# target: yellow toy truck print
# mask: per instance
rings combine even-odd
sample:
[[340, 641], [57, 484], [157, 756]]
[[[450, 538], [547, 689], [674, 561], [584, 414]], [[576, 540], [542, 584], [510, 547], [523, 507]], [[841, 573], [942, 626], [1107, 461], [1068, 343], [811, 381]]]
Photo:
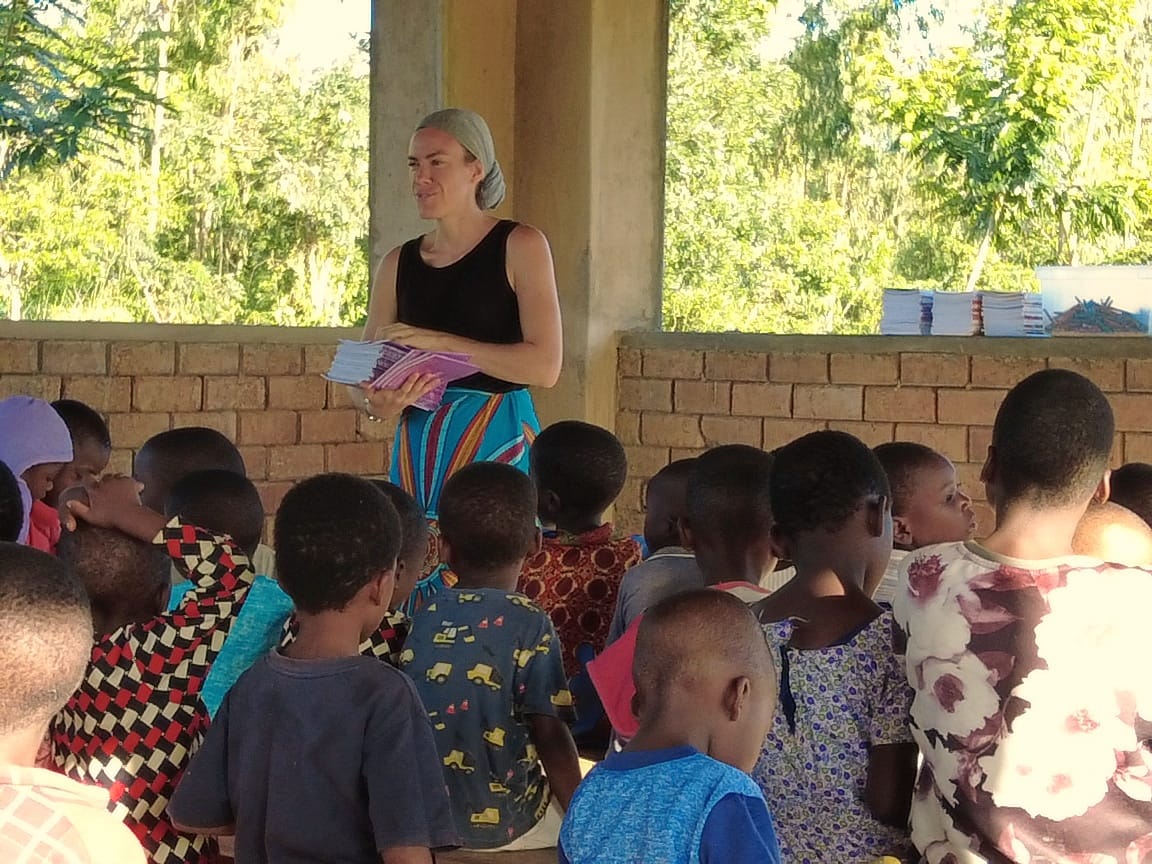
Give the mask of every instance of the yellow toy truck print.
[[443, 760], [443, 765], [466, 774], [473, 774], [475, 767], [471, 760], [463, 751], [457, 750], [451, 750]]
[[478, 813], [472, 813], [470, 816], [470, 821], [472, 825], [481, 826], [498, 826], [500, 823], [500, 814], [498, 808], [487, 808]]
[[483, 739], [490, 745], [497, 748], [503, 748], [505, 744], [506, 734], [503, 728], [497, 727], [490, 730], [486, 730], [482, 734]]
[[561, 690], [551, 697], [551, 702], [554, 706], [559, 707], [569, 708], [573, 706], [573, 700], [570, 691], [566, 690]]
[[482, 595], [470, 592], [457, 592], [456, 597], [458, 604], [482, 602]]
[[489, 782], [489, 791], [494, 794], [500, 794], [502, 795], [509, 794], [512, 790], [504, 784], [498, 782]]
[[535, 651], [524, 649], [515, 649], [513, 655], [514, 661], [519, 668], [525, 668], [529, 662], [535, 655]]
[[426, 679], [435, 683], [442, 684], [446, 683], [453, 668], [451, 664], [444, 662], [438, 662], [426, 671]]
[[398, 657], [398, 663], [402, 666], [411, 663], [414, 658], [414, 651], [408, 647], [402, 651]]
[[467, 680], [475, 684], [486, 686], [495, 691], [499, 691], [503, 685], [503, 681], [500, 675], [492, 666], [482, 663], [478, 663], [466, 673]]
[[449, 647], [454, 646], [458, 638], [467, 643], [475, 642], [475, 636], [470, 632], [471, 628], [465, 625], [460, 627], [452, 626], [447, 626], [443, 629], [434, 635], [432, 641], [435, 646], [442, 647]]

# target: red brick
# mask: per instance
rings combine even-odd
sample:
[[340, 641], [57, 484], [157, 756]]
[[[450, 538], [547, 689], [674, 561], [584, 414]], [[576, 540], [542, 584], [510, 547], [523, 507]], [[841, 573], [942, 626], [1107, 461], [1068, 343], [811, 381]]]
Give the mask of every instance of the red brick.
[[765, 418], [763, 422], [763, 449], [768, 450], [775, 449], [809, 433], [827, 428], [827, 423], [815, 420]]
[[103, 413], [118, 412], [126, 412], [131, 410], [132, 381], [127, 377], [93, 376], [67, 378], [63, 380], [63, 398], [78, 400]]
[[300, 443], [327, 443], [354, 442], [357, 438], [357, 412], [351, 408], [300, 412]]
[[929, 447], [954, 462], [965, 462], [968, 457], [968, 427], [951, 425], [902, 423], [897, 425], [895, 440], [915, 442]]
[[616, 502], [618, 512], [625, 512], [635, 514], [643, 513], [644, 507], [644, 500], [645, 478], [630, 476], [625, 482], [624, 487]]
[[638, 447], [625, 447], [628, 465], [628, 476], [652, 477], [669, 463], [669, 449], [665, 447], [653, 447], [640, 446]]
[[1139, 462], [1152, 463], [1152, 434], [1142, 433], [1129, 433], [1123, 434], [1124, 450], [1124, 462]]
[[45, 375], [0, 375], [0, 398], [16, 395], [23, 395], [30, 396], [47, 401], [53, 401], [60, 398], [62, 386], [60, 377]]
[[239, 369], [240, 347], [238, 343], [183, 343], [178, 346], [178, 357], [180, 374], [215, 375], [238, 375]]
[[[351, 407], [359, 410], [363, 410], [363, 395], [359, 388], [354, 388], [356, 392], [352, 394], [350, 386], [325, 380], [327, 386], [325, 406], [335, 408]], [[395, 425], [395, 417], [385, 423]]]
[[105, 342], [82, 341], [44, 341], [41, 346], [41, 371], [47, 373], [88, 374], [104, 374], [108, 371], [107, 360], [107, 346]]
[[676, 413], [728, 415], [731, 410], [731, 385], [727, 382], [699, 381], [680, 381], [674, 383], [674, 409]]
[[303, 373], [303, 352], [301, 346], [269, 344], [246, 344], [241, 347], [241, 372], [245, 375], [298, 375]]
[[171, 428], [171, 419], [168, 413], [128, 413], [126, 414], [112, 414], [108, 418], [110, 437], [116, 448], [139, 448], [152, 436]]
[[828, 385], [821, 386], [809, 385], [798, 385], [794, 388], [793, 399], [793, 416], [799, 419], [858, 420], [862, 418], [863, 388], [858, 386]]
[[331, 366], [336, 350], [336, 345], [305, 345], [304, 350], [304, 373], [322, 375], [327, 372]]
[[828, 354], [803, 353], [771, 353], [768, 366], [770, 380], [775, 382], [796, 383], [825, 383], [829, 381], [829, 358]]
[[6, 374], [17, 373], [31, 374], [37, 372], [39, 368], [39, 357], [38, 342], [31, 340], [4, 339], [0, 341], [0, 373]]
[[271, 515], [278, 509], [284, 497], [295, 484], [291, 482], [260, 482], [256, 483], [266, 514]]
[[298, 430], [298, 420], [296, 412], [286, 411], [240, 411], [238, 415], [238, 434], [237, 443], [244, 445], [294, 444], [297, 440]]
[[[357, 420], [357, 435], [360, 440], [365, 440], [385, 442], [389, 442], [393, 439], [397, 423], [393, 420], [372, 421], [368, 419], [367, 414], [358, 408], [354, 406]], [[327, 410], [339, 410], [340, 403], [335, 403], [337, 407]]]
[[970, 367], [970, 358], [964, 355], [943, 353], [905, 353], [900, 355], [900, 383], [905, 384], [918, 384], [949, 387], [964, 386], [969, 383]]
[[868, 387], [865, 392], [865, 404], [864, 415], [868, 420], [900, 422], [933, 422], [936, 418], [936, 389], [925, 387]]
[[767, 380], [768, 357], [763, 353], [707, 352], [705, 360], [706, 377], [710, 380], [749, 381], [762, 381]]
[[942, 389], [937, 392], [937, 420], [942, 423], [951, 424], [992, 425], [1000, 405], [1006, 395], [1006, 390], [982, 389]]
[[792, 413], [792, 385], [782, 384], [737, 383], [732, 386], [732, 414], [759, 417], [790, 417]]
[[699, 417], [644, 412], [641, 417], [641, 442], [646, 445], [674, 447], [702, 447], [704, 442], [700, 429]]
[[726, 444], [744, 444], [760, 447], [762, 443], [762, 421], [757, 417], [705, 416], [701, 418], [701, 429], [706, 445], [710, 447]]
[[667, 378], [700, 379], [703, 374], [703, 352], [697, 351], [669, 349], [645, 349], [643, 353], [643, 374], [645, 378]]
[[863, 422], [853, 421], [830, 421], [827, 428], [852, 434], [868, 446], [873, 447], [883, 443], [894, 441], [894, 424], [890, 423]]
[[640, 445], [640, 414], [636, 412], [625, 411], [621, 410], [616, 414], [615, 433], [617, 438], [626, 446]]
[[1000, 387], [1011, 388], [1035, 372], [1048, 368], [1046, 358], [1030, 358], [987, 356], [972, 356], [971, 383], [976, 387]]
[[126, 448], [124, 449], [114, 449], [111, 451], [109, 461], [105, 469], [105, 475], [116, 474], [122, 474], [131, 475], [133, 468], [134, 450]]
[[[986, 491], [980, 476], [983, 469], [983, 461], [967, 463], [954, 463], [958, 482], [963, 491], [975, 500], [982, 501], [986, 500]], [[994, 523], [981, 521], [981, 536], [987, 536], [991, 531]]]
[[341, 472], [362, 475], [380, 475], [386, 472], [387, 448], [378, 442], [358, 442], [354, 443], [331, 444], [324, 446], [326, 471]]
[[1120, 434], [1116, 434], [1113, 440], [1113, 444], [1110, 456], [1109, 466], [1113, 468], [1119, 467], [1125, 463], [1124, 453], [1125, 449], [1124, 435]]
[[1128, 359], [1127, 364], [1126, 389], [1132, 391], [1152, 391], [1152, 359]]
[[967, 461], [975, 463], [983, 463], [987, 457], [988, 449], [991, 445], [993, 430], [991, 426], [970, 426], [968, 432], [968, 440]]
[[175, 344], [171, 342], [132, 342], [115, 342], [111, 348], [111, 359], [110, 370], [112, 374], [136, 376], [147, 375], [172, 375], [175, 371]]
[[899, 360], [896, 354], [832, 354], [830, 359], [831, 381], [835, 383], [856, 384], [880, 384], [895, 385], [899, 379]]
[[199, 412], [177, 412], [172, 415], [172, 428], [190, 427], [194, 426], [211, 428], [216, 430], [235, 443], [237, 435], [237, 414], [233, 411], [220, 411], [214, 412], [203, 411]]
[[1054, 369], [1059, 368], [1073, 370], [1087, 377], [1105, 392], [1121, 391], [1125, 389], [1125, 363], [1124, 359], [1098, 358], [1080, 358], [1050, 357], [1048, 361], [1048, 367]]
[[670, 461], [676, 461], [686, 459], [694, 459], [706, 452], [707, 447], [701, 446], [699, 447], [674, 447], [670, 448]]
[[1117, 431], [1131, 432], [1142, 432], [1152, 430], [1152, 396], [1140, 394], [1110, 394], [1109, 398], [1114, 412]]
[[672, 410], [672, 380], [637, 379], [620, 379], [617, 398], [619, 408], [635, 411], [659, 411], [668, 412]]
[[327, 381], [317, 376], [271, 376], [267, 378], [268, 398], [268, 408], [273, 409], [281, 408], [294, 409], [311, 409], [318, 410], [325, 407], [327, 395]]
[[310, 444], [304, 445], [269, 447], [268, 452], [268, 480], [295, 480], [302, 479], [325, 472], [325, 454], [323, 445]]
[[618, 375], [622, 377], [640, 377], [642, 373], [642, 354], [638, 349], [620, 347], [617, 353]]
[[247, 411], [260, 410], [266, 407], [266, 388], [265, 379], [261, 377], [209, 377], [204, 378], [204, 395], [203, 406], [205, 410], [243, 410]]
[[187, 412], [200, 410], [202, 406], [203, 386], [200, 377], [172, 376], [152, 377], [135, 377], [133, 385], [133, 409], [141, 411], [176, 411]]
[[244, 462], [247, 476], [250, 480], [257, 481], [266, 479], [268, 466], [267, 449], [262, 446], [242, 446], [238, 447]]

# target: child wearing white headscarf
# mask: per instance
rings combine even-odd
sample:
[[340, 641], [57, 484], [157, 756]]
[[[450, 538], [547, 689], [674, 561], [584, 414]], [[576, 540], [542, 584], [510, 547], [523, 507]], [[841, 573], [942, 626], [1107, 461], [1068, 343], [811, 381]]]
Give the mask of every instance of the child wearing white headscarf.
[[48, 402], [28, 396], [13, 396], [0, 402], [0, 458], [16, 477], [24, 507], [19, 542], [47, 552], [52, 552], [59, 537], [59, 521], [39, 517], [37, 530], [30, 530], [34, 510], [51, 510], [42, 500], [52, 488], [53, 479], [61, 467], [73, 459], [72, 443], [68, 427]]

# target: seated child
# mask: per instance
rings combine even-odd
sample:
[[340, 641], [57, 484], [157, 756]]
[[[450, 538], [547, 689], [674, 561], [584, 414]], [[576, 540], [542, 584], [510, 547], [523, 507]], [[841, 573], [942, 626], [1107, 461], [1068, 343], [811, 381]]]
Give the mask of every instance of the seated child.
[[423, 575], [430, 535], [429, 523], [416, 500], [399, 486], [381, 479], [370, 480], [392, 503], [400, 519], [402, 539], [397, 565], [395, 595], [390, 608], [403, 612], [407, 616], [411, 615], [414, 592], [418, 581]]
[[670, 597], [648, 611], [639, 626], [634, 666], [640, 729], [622, 753], [613, 753], [590, 773], [577, 790], [560, 831], [559, 861], [563, 864], [612, 864], [616, 862], [722, 862], [734, 864], [777, 864], [781, 860], [772, 820], [759, 789], [747, 774], [758, 759], [759, 746], [771, 725], [776, 703], [774, 664], [754, 615], [739, 599], [718, 591], [693, 590]]
[[873, 450], [886, 472], [891, 492], [894, 549], [887, 569], [873, 596], [878, 603], [891, 604], [896, 587], [898, 567], [910, 551], [934, 544], [967, 540], [974, 536], [978, 526], [971, 507], [971, 498], [959, 486], [954, 465], [946, 457], [925, 445], [909, 442], [895, 442], [880, 445]]
[[997, 522], [985, 541], [939, 545], [914, 552], [905, 561], [893, 611], [907, 635], [907, 676], [916, 693], [911, 714], [912, 731], [924, 757], [912, 807], [912, 840], [928, 862], [1145, 861], [1152, 824], [1142, 732], [1152, 714], [1143, 616], [1152, 605], [1152, 573], [1074, 556], [1072, 538], [1090, 502], [1106, 498], [1115, 422], [1109, 401], [1096, 385], [1076, 372], [1050, 368], [1027, 377], [1007, 394], [997, 413], [982, 477]]
[[764, 600], [760, 613], [772, 651], [778, 657], [780, 706], [754, 773], [776, 822], [783, 858], [790, 862], [866, 864], [885, 854], [900, 858], [911, 851], [906, 827], [918, 755], [907, 726], [912, 694], [905, 681], [903, 657], [895, 650], [893, 613], [881, 610], [865, 589], [884, 572], [893, 545], [888, 480], [876, 456], [860, 441], [844, 432], [824, 431], [807, 435], [777, 450], [770, 486], [777, 544], [797, 569], [795, 577]]
[[[246, 555], [252, 556], [259, 544], [264, 525], [264, 509], [257, 489], [247, 478], [228, 470], [211, 469], [189, 473], [172, 486], [164, 509], [168, 518], [179, 517], [183, 522], [199, 526], [212, 533], [229, 536]], [[275, 580], [263, 575], [257, 575], [204, 684], [201, 696], [210, 715], [214, 717], [225, 695], [238, 678], [258, 659], [279, 644], [283, 627], [293, 611], [292, 601]], [[169, 611], [176, 611], [183, 605], [185, 593], [193, 588], [191, 581], [185, 580], [173, 586], [168, 606]]]
[[24, 524], [24, 506], [20, 486], [16, 477], [5, 463], [0, 460], [0, 542], [14, 542], [18, 540]]
[[687, 515], [687, 488], [688, 480], [695, 458], [674, 460], [656, 473], [646, 484], [644, 497], [645, 517], [641, 538], [643, 555], [645, 559], [666, 549], [678, 548], [682, 551], [680, 531], [680, 523]]
[[[82, 580], [92, 603], [95, 638], [88, 669], [77, 690], [51, 723], [51, 757], [56, 766], [71, 778], [111, 790], [111, 808], [137, 836], [154, 864], [210, 864], [216, 856], [215, 840], [178, 831], [168, 817], [167, 806], [175, 784], [209, 721], [200, 697], [201, 685], [226, 638], [253, 578], [247, 557], [229, 540], [174, 519], [166, 525], [164, 517], [139, 504], [139, 484], [127, 477], [106, 478], [87, 490], [88, 501], [65, 500], [66, 530], [60, 545], [61, 558]], [[177, 612], [164, 612], [169, 592], [169, 561], [194, 577], [195, 586]]]
[[571, 678], [581, 670], [575, 654], [582, 645], [590, 645], [596, 654], [604, 648], [623, 572], [642, 560], [639, 545], [630, 537], [614, 538], [612, 524], [602, 522], [603, 515], [619, 495], [627, 474], [627, 461], [623, 446], [610, 431], [582, 421], [563, 421], [545, 428], [531, 445], [530, 470], [537, 489], [538, 517], [545, 526], [542, 550], [527, 560], [519, 582], [519, 590], [549, 613], [563, 647], [564, 672]]
[[56, 509], [61, 491], [71, 487], [83, 485], [98, 478], [107, 467], [111, 454], [111, 441], [108, 427], [99, 413], [89, 406], [77, 400], [61, 399], [50, 404], [68, 427], [73, 447], [73, 460], [63, 467], [53, 480], [53, 489], [44, 501]]
[[233, 685], [171, 802], [172, 818], [187, 831], [235, 835], [237, 862], [338, 861], [353, 864], [432, 862], [431, 849], [455, 846], [457, 840], [430, 725], [411, 682], [401, 672], [359, 653], [359, 643], [380, 625], [393, 595], [400, 526], [394, 507], [370, 481], [344, 474], [325, 474], [301, 482], [284, 497], [275, 520], [275, 541], [280, 583], [296, 604], [299, 632], [288, 647], [266, 654]]
[[1109, 500], [1135, 513], [1152, 527], [1152, 464], [1134, 462], [1123, 465], [1111, 473]]
[[73, 457], [72, 443], [68, 428], [48, 402], [26, 396], [13, 396], [0, 402], [0, 460], [7, 464], [17, 478], [23, 503], [23, 521], [19, 541], [42, 551], [54, 553], [60, 534], [60, 524], [51, 507], [43, 502], [52, 491], [56, 475]]
[[472, 463], [451, 476], [442, 489], [439, 512], [443, 555], [459, 577], [457, 585], [441, 592], [413, 616], [410, 634], [401, 658], [402, 668], [412, 677], [432, 723], [459, 834], [466, 848], [503, 851], [554, 847], [562, 816], [581, 777], [577, 753], [566, 722], [572, 704], [562, 667], [560, 646], [548, 614], [514, 589], [525, 559], [538, 548], [536, 491], [529, 476], [501, 463]]
[[1113, 501], [1102, 503], [1092, 502], [1078, 524], [1072, 540], [1072, 550], [1074, 554], [1134, 567], [1152, 567], [1152, 528], [1136, 514]]
[[95, 864], [143, 864], [145, 857], [139, 842], [120, 820], [109, 814], [107, 790], [88, 786], [33, 764], [49, 720], [81, 682], [91, 650], [92, 622], [83, 586], [60, 562], [43, 553], [5, 541], [0, 544], [0, 697], [0, 860], [7, 862], [91, 862]]
[[[246, 466], [238, 449], [229, 439], [217, 430], [205, 427], [182, 427], [159, 433], [147, 440], [134, 457], [133, 476], [144, 485], [140, 500], [144, 505], [158, 512], [162, 512], [172, 487], [185, 476], [195, 471], [212, 469], [227, 470], [246, 477]], [[256, 573], [275, 578], [275, 557], [270, 547], [260, 543], [249, 562]]]

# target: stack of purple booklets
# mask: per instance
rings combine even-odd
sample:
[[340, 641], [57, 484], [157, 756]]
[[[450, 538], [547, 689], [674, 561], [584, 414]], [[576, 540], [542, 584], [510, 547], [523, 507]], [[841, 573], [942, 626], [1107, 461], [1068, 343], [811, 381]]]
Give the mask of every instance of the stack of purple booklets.
[[369, 380], [375, 389], [395, 389], [401, 387], [410, 376], [420, 374], [438, 375], [443, 383], [422, 397], [413, 405], [424, 410], [435, 410], [441, 403], [448, 383], [477, 373], [479, 369], [470, 362], [470, 355], [422, 350], [387, 341], [366, 341], [340, 340], [332, 365], [324, 377], [335, 382], [353, 385]]

